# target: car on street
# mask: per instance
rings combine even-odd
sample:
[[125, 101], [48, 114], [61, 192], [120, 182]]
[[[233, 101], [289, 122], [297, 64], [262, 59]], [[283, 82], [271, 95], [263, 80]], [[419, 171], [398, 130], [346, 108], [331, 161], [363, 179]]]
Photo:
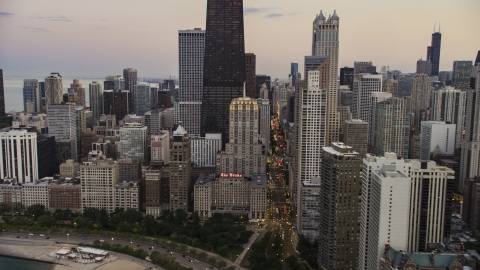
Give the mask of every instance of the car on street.
[[30, 236], [31, 236], [35, 235], [32, 233], [27, 234]]
[[46, 236], [44, 234], [40, 234], [41, 238], [42, 237]]
[[46, 239], [50, 239], [50, 237], [46, 237]]
[[21, 238], [21, 236], [17, 236], [17, 238]]

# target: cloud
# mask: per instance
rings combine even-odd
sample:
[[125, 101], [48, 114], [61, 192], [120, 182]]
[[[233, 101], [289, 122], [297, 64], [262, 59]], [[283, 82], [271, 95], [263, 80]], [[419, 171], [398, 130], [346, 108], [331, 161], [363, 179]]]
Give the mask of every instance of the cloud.
[[11, 17], [15, 15], [15, 14], [7, 12], [0, 12], [0, 17]]
[[269, 19], [282, 17], [294, 15], [299, 13], [270, 13], [265, 16], [265, 18]]
[[42, 28], [32, 27], [20, 27], [30, 32], [35, 32], [48, 33], [52, 33], [52, 31]]
[[64, 16], [49, 16], [45, 17], [39, 16], [34, 16], [36, 17], [31, 17], [29, 18], [35, 19], [39, 19], [51, 21], [60, 22], [73, 22], [73, 21], [69, 19]]
[[255, 14], [265, 12], [269, 9], [265, 8], [260, 8], [248, 7], [243, 9], [243, 15], [245, 15], [246, 16]]

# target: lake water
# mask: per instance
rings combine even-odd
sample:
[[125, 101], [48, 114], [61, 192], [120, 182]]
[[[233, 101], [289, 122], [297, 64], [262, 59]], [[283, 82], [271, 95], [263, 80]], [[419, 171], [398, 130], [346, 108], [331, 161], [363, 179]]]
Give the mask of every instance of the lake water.
[[51, 269], [52, 265], [53, 264], [26, 260], [8, 257], [0, 256], [0, 263], [1, 269], [18, 270], [29, 270], [33, 269], [38, 270], [47, 270]]
[[[38, 79], [39, 82], [44, 81], [44, 77], [28, 77], [24, 78], [12, 77], [4, 77], [4, 82], [5, 102], [6, 112], [9, 112], [13, 110], [19, 112], [23, 111], [23, 79]], [[63, 77], [63, 86], [64, 90], [63, 93], [67, 93], [67, 90], [73, 82], [73, 79], [79, 79], [80, 83], [81, 83], [83, 88], [85, 88], [86, 100], [87, 104], [89, 101], [89, 84], [93, 81], [99, 81], [103, 85], [104, 78], [93, 79], [69, 78]]]

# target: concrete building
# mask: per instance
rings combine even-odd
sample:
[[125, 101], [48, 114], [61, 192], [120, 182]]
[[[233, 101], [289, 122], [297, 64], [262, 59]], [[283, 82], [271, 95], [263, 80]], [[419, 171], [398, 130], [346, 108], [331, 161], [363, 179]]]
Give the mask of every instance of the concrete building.
[[134, 86], [134, 96], [133, 94], [134, 102], [134, 106], [136, 115], [141, 116], [142, 116], [151, 109], [150, 104], [150, 94], [151, 89], [150, 88], [150, 84], [145, 82], [140, 82]]
[[157, 217], [161, 215], [163, 211], [170, 211], [170, 171], [168, 166], [159, 165], [155, 165], [147, 168], [145, 172], [145, 183], [144, 181], [145, 189], [145, 209], [147, 215], [151, 215]]
[[126, 158], [124, 159], [120, 159], [116, 162], [118, 162], [119, 172], [119, 183], [128, 182], [133, 182], [142, 180], [142, 172], [141, 163], [138, 161], [134, 160], [130, 158]]
[[436, 121], [442, 121], [447, 122], [451, 124], [456, 124], [455, 143], [455, 150], [461, 148], [463, 139], [463, 132], [465, 128], [466, 101], [467, 93], [466, 91], [457, 90], [451, 87], [447, 87], [436, 91], [432, 91], [431, 100], [431, 104], [432, 109], [431, 114], [431, 120]]
[[[151, 144], [151, 161], [158, 162], [158, 161], [162, 161], [166, 165], [170, 163], [170, 141], [169, 132], [165, 130], [166, 131], [160, 131], [159, 133], [150, 135], [151, 141], [150, 146]], [[193, 142], [192, 140], [192, 144], [193, 146]]]
[[456, 89], [458, 89], [464, 91], [468, 91], [470, 88], [470, 77], [473, 65], [473, 61], [454, 61], [453, 64], [452, 82], [452, 86]]
[[376, 130], [377, 112], [377, 104], [386, 100], [392, 97], [392, 93], [382, 92], [373, 92], [371, 95], [370, 113], [368, 122], [369, 124], [368, 141], [368, 145], [373, 147], [375, 144], [375, 134]]
[[28, 183], [37, 181], [39, 179], [38, 170], [39, 172], [38, 163], [37, 140], [37, 133], [23, 128], [19, 128], [17, 129], [12, 129], [9, 131], [0, 132], [0, 179], [13, 179], [14, 182], [20, 184]]
[[247, 97], [240, 97], [232, 100], [230, 106], [229, 129], [230, 139], [226, 146], [226, 151], [217, 154], [217, 173], [228, 173], [241, 174], [245, 176], [250, 176], [254, 174], [265, 174], [266, 170], [266, 150], [261, 137], [259, 123], [260, 117], [259, 106], [257, 100]]
[[354, 75], [360, 74], [363, 73], [368, 73], [368, 69], [373, 66], [372, 62], [370, 60], [369, 62], [363, 61], [355, 61], [354, 64]]
[[64, 210], [68, 209], [74, 212], [80, 213], [83, 212], [82, 205], [81, 189], [80, 178], [65, 178], [61, 178], [56, 180], [50, 181], [48, 188], [48, 201], [49, 199], [48, 210], [52, 212], [58, 210]]
[[[340, 20], [335, 10], [331, 17], [330, 16], [327, 20], [321, 11], [316, 17], [313, 23], [312, 42], [312, 55], [317, 56], [325, 56], [329, 59], [322, 63], [322, 68], [319, 69], [320, 73], [320, 79], [318, 82], [318, 87], [326, 92], [326, 97], [327, 101], [326, 108], [326, 130], [325, 145], [327, 146], [332, 142], [338, 141], [340, 125], [340, 116], [337, 110], [337, 104], [338, 80], [339, 70], [338, 65], [339, 43], [339, 24]], [[306, 70], [304, 75], [307, 75]]]
[[265, 99], [259, 99], [258, 98], [257, 103], [259, 107], [259, 130], [260, 138], [262, 138], [264, 143], [267, 150], [267, 151], [271, 152], [270, 139], [271, 127], [270, 122], [271, 124], [270, 113], [270, 105], [269, 100]]
[[179, 84], [178, 109], [178, 119], [184, 126], [188, 133], [192, 136], [200, 136], [201, 124], [202, 92], [203, 94], [203, 73], [204, 65], [205, 43], [205, 31], [200, 28], [196, 28], [192, 30], [178, 30], [179, 62]]
[[191, 159], [193, 166], [201, 167], [212, 166], [214, 167], [216, 164], [216, 157], [217, 153], [221, 151], [222, 144], [221, 139], [221, 134], [211, 134], [207, 133], [205, 137], [195, 137], [191, 138], [191, 149], [192, 147], [191, 155]]
[[132, 93], [127, 90], [123, 90], [116, 92], [113, 90], [103, 90], [103, 99], [104, 103], [103, 107], [104, 109], [103, 113], [107, 115], [115, 115], [117, 123], [125, 117], [125, 116], [130, 114], [133, 110], [133, 102]]
[[411, 110], [413, 119], [412, 120], [412, 125], [420, 126], [421, 121], [428, 121], [430, 118], [425, 114], [425, 110], [427, 110], [430, 106], [430, 97], [432, 89], [430, 79], [430, 77], [425, 74], [420, 74], [413, 77], [411, 95], [412, 99], [412, 103]]
[[466, 270], [475, 269], [464, 265], [467, 254], [464, 255], [451, 252], [446, 253], [428, 252], [416, 253], [410, 252], [406, 252], [402, 250], [397, 250], [385, 243], [384, 249], [385, 251], [379, 261], [379, 268], [376, 269], [385, 270], [410, 269], [418, 269], [425, 270], [429, 269], [442, 270]]
[[106, 209], [107, 213], [113, 213], [115, 209], [115, 191], [114, 186], [118, 184], [119, 176], [119, 165], [111, 159], [107, 159], [101, 152], [92, 151], [90, 152], [88, 162], [84, 162], [80, 167], [80, 171], [82, 190], [82, 204], [83, 208], [87, 208]]
[[431, 62], [427, 60], [420, 59], [417, 61], [416, 74], [424, 74], [428, 76], [431, 76], [432, 67], [432, 63]]
[[50, 76], [46, 77], [45, 80], [45, 106], [47, 107], [51, 105], [60, 104], [62, 103], [63, 85], [62, 76], [58, 73], [51, 73]]
[[420, 150], [420, 160], [431, 160], [432, 155], [453, 155], [455, 150], [455, 146], [456, 124], [447, 124], [444, 122], [428, 121], [424, 121], [421, 123]]
[[97, 136], [96, 132], [88, 128], [81, 132], [81, 135], [80, 142], [81, 140], [80, 156], [83, 160], [83, 158], [87, 158], [88, 154], [92, 150], [92, 144], [97, 142], [99, 140], [99, 136]]
[[140, 187], [137, 182], [130, 181], [130, 182], [124, 181], [114, 185], [114, 190], [115, 198], [114, 196], [115, 204], [115, 208], [123, 209], [124, 211], [132, 209], [139, 211], [140, 209]]
[[321, 165], [321, 178], [322, 184], [320, 194], [320, 212], [319, 243], [323, 243], [319, 247], [319, 266], [328, 269], [358, 269], [359, 253], [358, 247], [359, 243], [360, 221], [359, 223], [360, 211], [360, 204], [358, 199], [361, 194], [361, 190], [362, 186], [360, 177], [362, 160], [358, 158], [358, 153], [353, 151], [352, 147], [344, 145], [343, 143], [332, 143], [331, 147], [323, 147], [323, 157]]
[[131, 158], [141, 162], [146, 158], [146, 145], [147, 127], [141, 124], [135, 123], [129, 123], [120, 128], [120, 147], [119, 151], [121, 158]]
[[194, 186], [194, 211], [198, 212], [201, 219], [207, 219], [215, 213], [230, 213], [239, 216], [248, 216], [250, 221], [262, 221], [266, 218], [267, 202], [267, 183], [265, 175], [252, 175], [252, 177], [244, 177], [239, 174], [221, 174], [219, 178], [214, 178], [208, 175], [200, 175]]
[[360, 158], [364, 158], [367, 153], [368, 145], [369, 123], [362, 120], [356, 119], [352, 119], [354, 120], [349, 120], [344, 123], [343, 133], [344, 137], [344, 143], [352, 147], [354, 151], [358, 153]]
[[34, 182], [30, 182], [22, 184], [22, 204], [24, 205], [25, 209], [33, 205], [39, 204], [45, 206], [45, 209], [49, 209], [49, 199], [48, 192], [49, 180], [38, 181], [38, 180]]
[[67, 91], [68, 97], [68, 102], [84, 108], [86, 107], [86, 103], [85, 88], [82, 87], [82, 84], [79, 83], [79, 80], [75, 79], [74, 79], [72, 84], [70, 86]]
[[97, 81], [91, 81], [93, 82], [89, 84], [89, 105], [91, 110], [93, 114], [93, 125], [95, 126], [97, 125], [101, 115], [104, 113], [104, 103], [103, 96], [104, 98], [102, 85]]
[[462, 219], [468, 224], [470, 229], [474, 231], [480, 230], [480, 177], [477, 176], [473, 178], [469, 178], [465, 179], [464, 184], [463, 196], [462, 213]]
[[391, 98], [376, 104], [376, 114], [373, 140], [374, 153], [380, 155], [386, 152], [395, 152], [399, 157], [408, 158], [409, 148], [410, 114], [410, 100], [403, 98]]
[[22, 210], [17, 208], [22, 204], [22, 186], [17, 184], [9, 183], [3, 183], [5, 184], [0, 184], [0, 203], [4, 203], [7, 204], [10, 209], [11, 209], [12, 213], [14, 212], [21, 211]]
[[191, 210], [191, 195], [192, 191], [191, 174], [191, 140], [187, 132], [180, 124], [177, 129], [173, 133], [173, 135], [170, 140], [170, 211], [174, 212], [176, 209], [181, 209], [187, 212]]
[[40, 101], [40, 97], [41, 99], [40, 93], [39, 84], [37, 79], [25, 79], [23, 85], [23, 97], [24, 113], [32, 113], [37, 112], [37, 113], [41, 112]]
[[36, 130], [42, 134], [48, 134], [48, 127], [47, 114], [39, 113], [28, 114], [22, 113], [18, 113], [20, 114], [16, 114], [12, 115], [12, 127], [17, 128], [21, 126], [28, 127], [36, 128]]
[[77, 106], [72, 104], [65, 104], [63, 105], [49, 105], [47, 114], [49, 133], [50, 136], [54, 136], [56, 141], [60, 141], [75, 140], [76, 142], [77, 136], [77, 117], [76, 110]]
[[398, 94], [398, 80], [390, 79], [388, 79], [384, 81], [383, 85], [383, 89], [382, 91], [386, 93], [391, 93], [393, 97], [399, 97]]
[[253, 98], [259, 98], [256, 94], [256, 55], [253, 53], [245, 53], [246, 76], [246, 96]]
[[60, 166], [60, 175], [64, 177], [76, 177], [78, 174], [80, 169], [80, 165], [78, 162], [74, 162], [74, 160], [72, 159], [68, 159], [64, 164], [63, 162]]
[[370, 121], [370, 113], [371, 99], [372, 93], [382, 91], [382, 75], [362, 74], [354, 75], [353, 90], [352, 107], [351, 107], [353, 119], [358, 119], [366, 121]]
[[163, 130], [172, 130], [174, 127], [174, 108], [168, 108], [166, 109], [157, 109], [144, 113], [145, 120], [145, 124], [147, 127], [150, 134], [160, 133]]
[[307, 238], [311, 243], [318, 239], [319, 235], [320, 215], [320, 202], [321, 178], [314, 178], [311, 180], [307, 180], [302, 182], [302, 186], [299, 193], [301, 199], [301, 203], [299, 207], [299, 214], [301, 214], [301, 220], [300, 224], [301, 228], [296, 229], [302, 232], [303, 236]]

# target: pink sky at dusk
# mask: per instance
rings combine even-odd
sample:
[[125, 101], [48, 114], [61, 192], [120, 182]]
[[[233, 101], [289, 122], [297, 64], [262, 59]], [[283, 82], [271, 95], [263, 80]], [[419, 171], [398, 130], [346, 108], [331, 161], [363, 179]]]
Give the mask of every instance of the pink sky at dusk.
[[[121, 74], [124, 67], [136, 67], [140, 77], [166, 77], [178, 74], [178, 49], [177, 32], [184, 29], [205, 28], [206, 0], [0, 0], [0, 68], [4, 69], [5, 76], [45, 76], [54, 70], [65, 76], [95, 76], [102, 77], [109, 74]], [[371, 0], [354, 0], [328, 1], [318, 0], [244, 0], [245, 18], [245, 50], [257, 54], [257, 73], [282, 78], [288, 77], [291, 62], [298, 62], [303, 73], [303, 57], [311, 54], [311, 39], [312, 21], [322, 8], [326, 16], [336, 10], [340, 18], [340, 67], [353, 65], [353, 61], [372, 61], [379, 68], [384, 65], [407, 72], [414, 72], [417, 59], [426, 54], [435, 22], [441, 22], [442, 42], [440, 70], [452, 70], [453, 60], [473, 60], [480, 49], [479, 18], [480, 0], [405, 0], [401, 1]]]

